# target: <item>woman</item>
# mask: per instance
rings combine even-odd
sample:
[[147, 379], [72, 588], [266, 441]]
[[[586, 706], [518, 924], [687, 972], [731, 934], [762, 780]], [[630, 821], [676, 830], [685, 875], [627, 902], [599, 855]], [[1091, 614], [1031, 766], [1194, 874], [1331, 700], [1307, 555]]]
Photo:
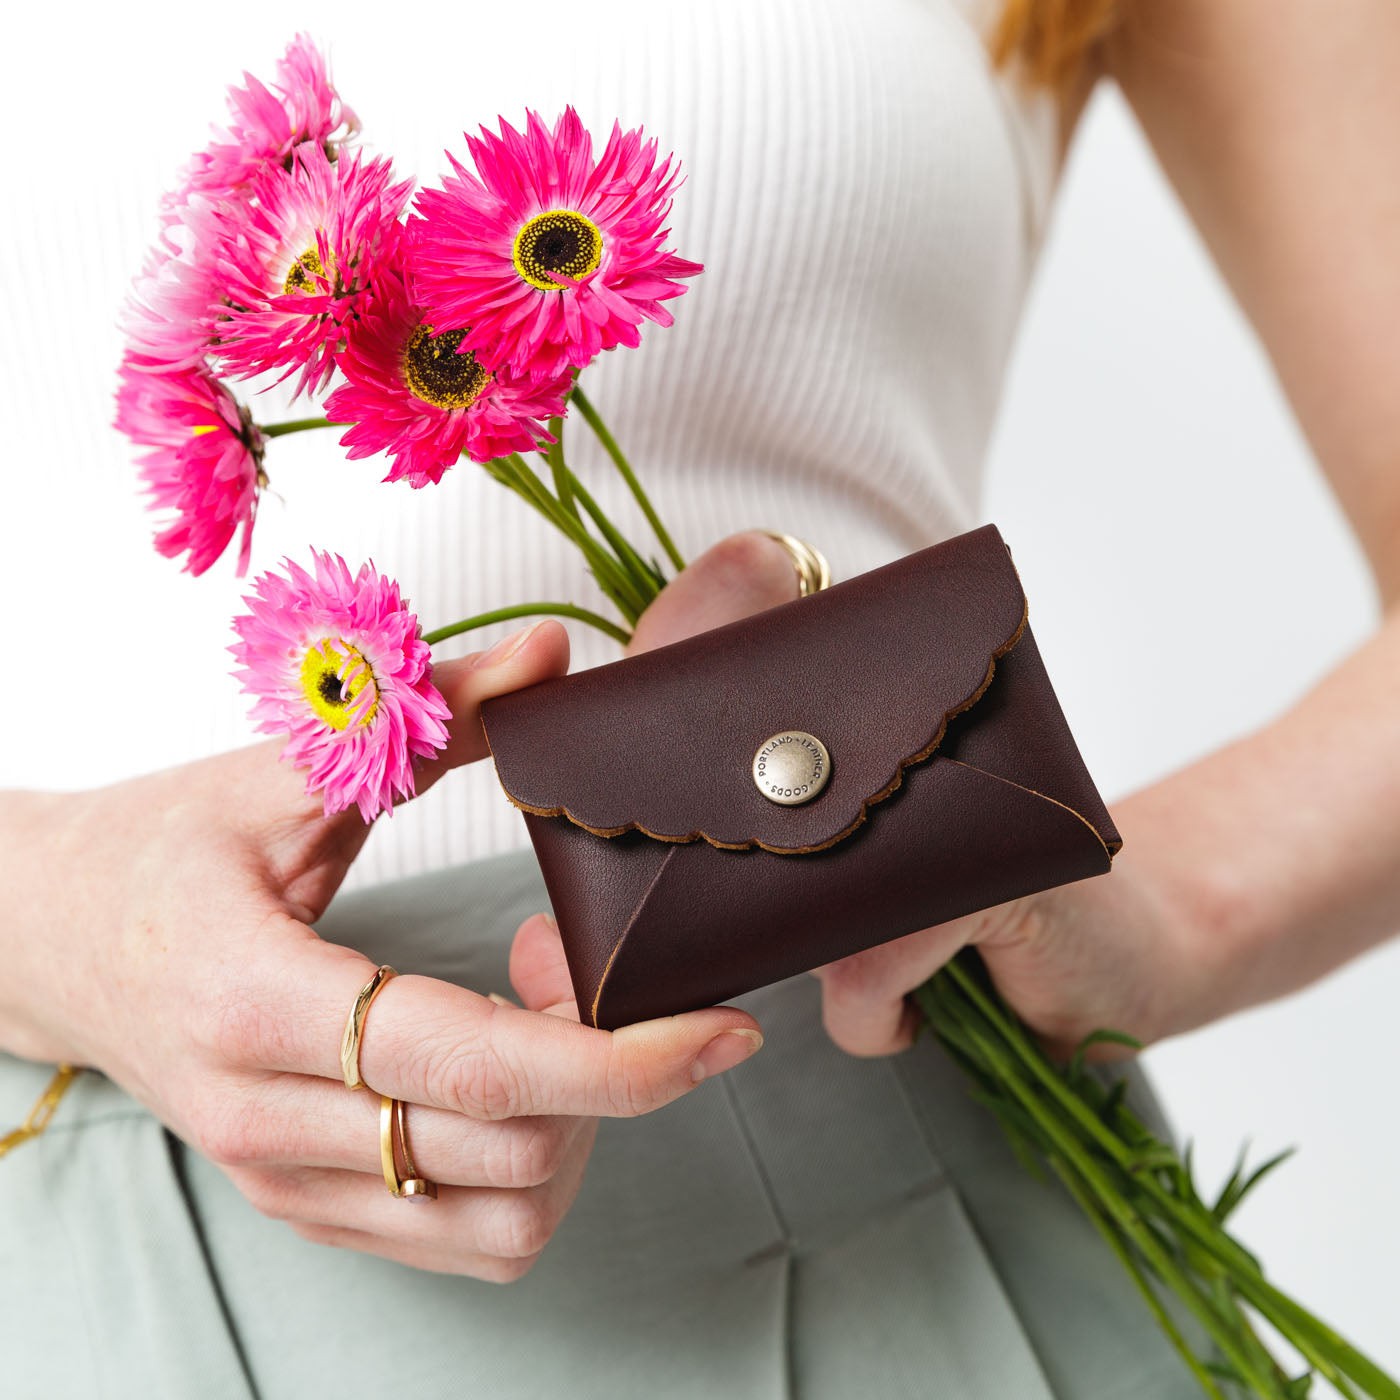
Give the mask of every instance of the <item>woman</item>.
[[[906, 993], [963, 944], [976, 943], [1009, 1001], [1054, 1044], [1109, 1023], [1151, 1041], [1301, 985], [1395, 929], [1400, 750], [1390, 684], [1400, 647], [1400, 487], [1389, 465], [1400, 287], [1391, 257], [1397, 197], [1379, 133], [1396, 130], [1400, 21], [1378, 0], [1318, 20], [1303, 0], [1128, 0], [1090, 46], [1047, 47], [1046, 7], [1013, 5], [1007, 35], [1073, 65], [1056, 99], [989, 73], [971, 15], [950, 0], [886, 1], [853, 16], [834, 6], [718, 4], [699, 16], [617, 4], [583, 30], [566, 10], [530, 12], [530, 65], [479, 61], [439, 115], [444, 71], [419, 57], [414, 116], [437, 141], [464, 118], [577, 101], [594, 130], [615, 111], [663, 127], [691, 173], [675, 219], [676, 244], [711, 268], [675, 331], [599, 366], [593, 382], [694, 562], [640, 624], [633, 647], [652, 646], [795, 596], [790, 560], [749, 525], [776, 525], [817, 542], [843, 578], [969, 525], [982, 449], [1058, 158], [1096, 75], [1120, 81], [1261, 336], [1371, 559], [1390, 619], [1337, 673], [1275, 724], [1115, 806], [1126, 847], [1112, 874], [893, 942], [717, 1008], [609, 1034], [582, 1028], [529, 852], [456, 865], [521, 836], [486, 783], [431, 821], [453, 849], [418, 860], [422, 876], [331, 900], [366, 837], [357, 815], [325, 823], [271, 742], [80, 795], [8, 794], [0, 814], [11, 917], [0, 934], [9, 975], [0, 986], [1, 1103], [18, 1118], [62, 1059], [90, 1065], [48, 1132], [4, 1162], [2, 1300], [19, 1342], [19, 1393], [318, 1394], [382, 1378], [401, 1390], [663, 1395], [1189, 1396], [1195, 1387], [1068, 1200], [1027, 1180], [931, 1040], [911, 1041]], [[455, 565], [413, 582], [421, 613], [446, 620], [467, 594], [560, 596], [580, 583], [556, 545], [536, 558], [520, 511], [462, 472], [454, 481], [472, 554], [457, 568], [457, 525], [422, 553]], [[444, 771], [484, 758], [475, 706], [568, 665], [567, 635], [550, 621], [437, 671], [455, 718]], [[406, 1100], [416, 1166], [441, 1192], [420, 1208], [389, 1197], [379, 1172], [374, 1101], [340, 1084], [339, 1035], [354, 997], [379, 962], [400, 968], [366, 1017], [360, 1069], [372, 1089]], [[516, 15], [472, 19], [482, 50], [507, 51]], [[410, 555], [417, 524], [375, 521], [387, 549]], [[1067, 6], [1096, 34], [1108, 6]], [[585, 637], [574, 661], [607, 654]]]

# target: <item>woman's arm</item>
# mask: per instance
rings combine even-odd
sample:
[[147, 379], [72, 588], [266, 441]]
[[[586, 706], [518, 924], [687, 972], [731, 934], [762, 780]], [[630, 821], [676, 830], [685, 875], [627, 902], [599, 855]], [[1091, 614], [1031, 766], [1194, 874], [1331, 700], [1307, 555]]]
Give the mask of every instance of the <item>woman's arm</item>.
[[1390, 0], [1354, 0], [1322, 7], [1309, 0], [1126, 0], [1123, 23], [1107, 43], [1102, 61], [1131, 104], [1168, 175], [1272, 359], [1289, 400], [1369, 557], [1386, 605], [1400, 601], [1400, 219], [1400, 9]]
[[[1099, 55], [1101, 70], [1119, 81], [1178, 191], [1276, 366], [1285, 390], [1370, 560], [1386, 616], [1377, 634], [1276, 722], [1114, 805], [1125, 846], [1109, 879], [1082, 882], [899, 939], [820, 969], [826, 1025], [834, 1040], [855, 1054], [887, 1054], [909, 1044], [917, 1018], [904, 996], [966, 943], [978, 945], [1001, 990], [1029, 1023], [1062, 1047], [1101, 1025], [1117, 1026], [1150, 1041], [1297, 988], [1400, 929], [1400, 393], [1400, 10], [1389, 0], [1319, 6], [1307, 0], [1125, 0], [1123, 19]], [[1082, 104], [1083, 88], [1065, 101], [1067, 125]]]
[[1390, 0], [1355, 0], [1321, 7], [1308, 0], [1127, 0], [1123, 23], [1104, 46], [1104, 68], [1121, 86], [1176, 189], [1268, 352], [1302, 426], [1370, 561], [1387, 615], [1379, 633], [1278, 721], [1139, 794], [1130, 802], [1130, 819], [1148, 825], [1179, 887], [1195, 891], [1194, 954], [1219, 971], [1212, 1000], [1197, 1009], [1201, 1020], [1296, 988], [1400, 929], [1400, 343], [1400, 9]]

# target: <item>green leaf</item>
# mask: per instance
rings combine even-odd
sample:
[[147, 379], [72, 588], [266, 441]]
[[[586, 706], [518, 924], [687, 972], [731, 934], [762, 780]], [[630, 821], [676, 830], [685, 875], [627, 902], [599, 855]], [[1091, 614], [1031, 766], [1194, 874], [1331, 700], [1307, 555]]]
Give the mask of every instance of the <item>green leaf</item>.
[[1116, 1130], [1116, 1120], [1123, 1103], [1127, 1087], [1126, 1080], [1121, 1079], [1114, 1082], [1100, 1107], [1099, 1116], [1105, 1125]]
[[1286, 1382], [1284, 1388], [1284, 1393], [1288, 1400], [1308, 1400], [1311, 1394], [1314, 1376], [1312, 1372], [1306, 1372]]
[[1244, 1158], [1243, 1150], [1235, 1171], [1223, 1189], [1211, 1212], [1215, 1219], [1222, 1224], [1231, 1216], [1245, 1198], [1266, 1176], [1294, 1154], [1297, 1148], [1290, 1147], [1280, 1152], [1259, 1166], [1247, 1177], [1242, 1177]]
[[1183, 1150], [1180, 1168], [1176, 1176], [1177, 1192], [1180, 1198], [1191, 1206], [1205, 1209], [1195, 1182], [1194, 1142], [1188, 1139]]
[[1203, 1363], [1207, 1372], [1218, 1379], [1223, 1380], [1231, 1384], [1241, 1386], [1246, 1384], [1235, 1369], [1227, 1363], [1212, 1361]]
[[1219, 1222], [1223, 1222], [1227, 1214], [1226, 1203], [1234, 1200], [1244, 1173], [1250, 1144], [1247, 1140], [1241, 1147], [1230, 1176], [1222, 1189], [1215, 1205], [1212, 1209], [1212, 1214]]
[[1180, 1168], [1180, 1161], [1175, 1149], [1163, 1143], [1154, 1141], [1137, 1152], [1130, 1164], [1130, 1169], [1136, 1172], [1151, 1169], [1160, 1169], [1175, 1170]]

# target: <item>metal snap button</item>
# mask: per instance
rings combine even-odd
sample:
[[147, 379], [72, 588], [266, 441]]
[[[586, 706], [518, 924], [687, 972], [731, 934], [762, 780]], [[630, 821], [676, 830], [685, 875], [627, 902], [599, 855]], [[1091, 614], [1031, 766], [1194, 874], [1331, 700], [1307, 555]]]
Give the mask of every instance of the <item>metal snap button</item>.
[[827, 784], [831, 763], [828, 751], [819, 738], [802, 731], [782, 731], [771, 736], [760, 745], [754, 756], [752, 770], [755, 785], [766, 798], [780, 805], [800, 805], [817, 796]]

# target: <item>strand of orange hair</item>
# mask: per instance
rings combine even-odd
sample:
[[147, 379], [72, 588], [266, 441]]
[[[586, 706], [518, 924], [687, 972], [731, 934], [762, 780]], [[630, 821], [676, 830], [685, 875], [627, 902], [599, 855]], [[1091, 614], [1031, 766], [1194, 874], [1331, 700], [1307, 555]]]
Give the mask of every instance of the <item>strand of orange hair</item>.
[[1014, 56], [1021, 58], [1029, 77], [1035, 82], [1062, 91], [1072, 85], [1092, 47], [1112, 28], [1120, 0], [1007, 0], [990, 38], [990, 50], [997, 65], [1005, 64]]

